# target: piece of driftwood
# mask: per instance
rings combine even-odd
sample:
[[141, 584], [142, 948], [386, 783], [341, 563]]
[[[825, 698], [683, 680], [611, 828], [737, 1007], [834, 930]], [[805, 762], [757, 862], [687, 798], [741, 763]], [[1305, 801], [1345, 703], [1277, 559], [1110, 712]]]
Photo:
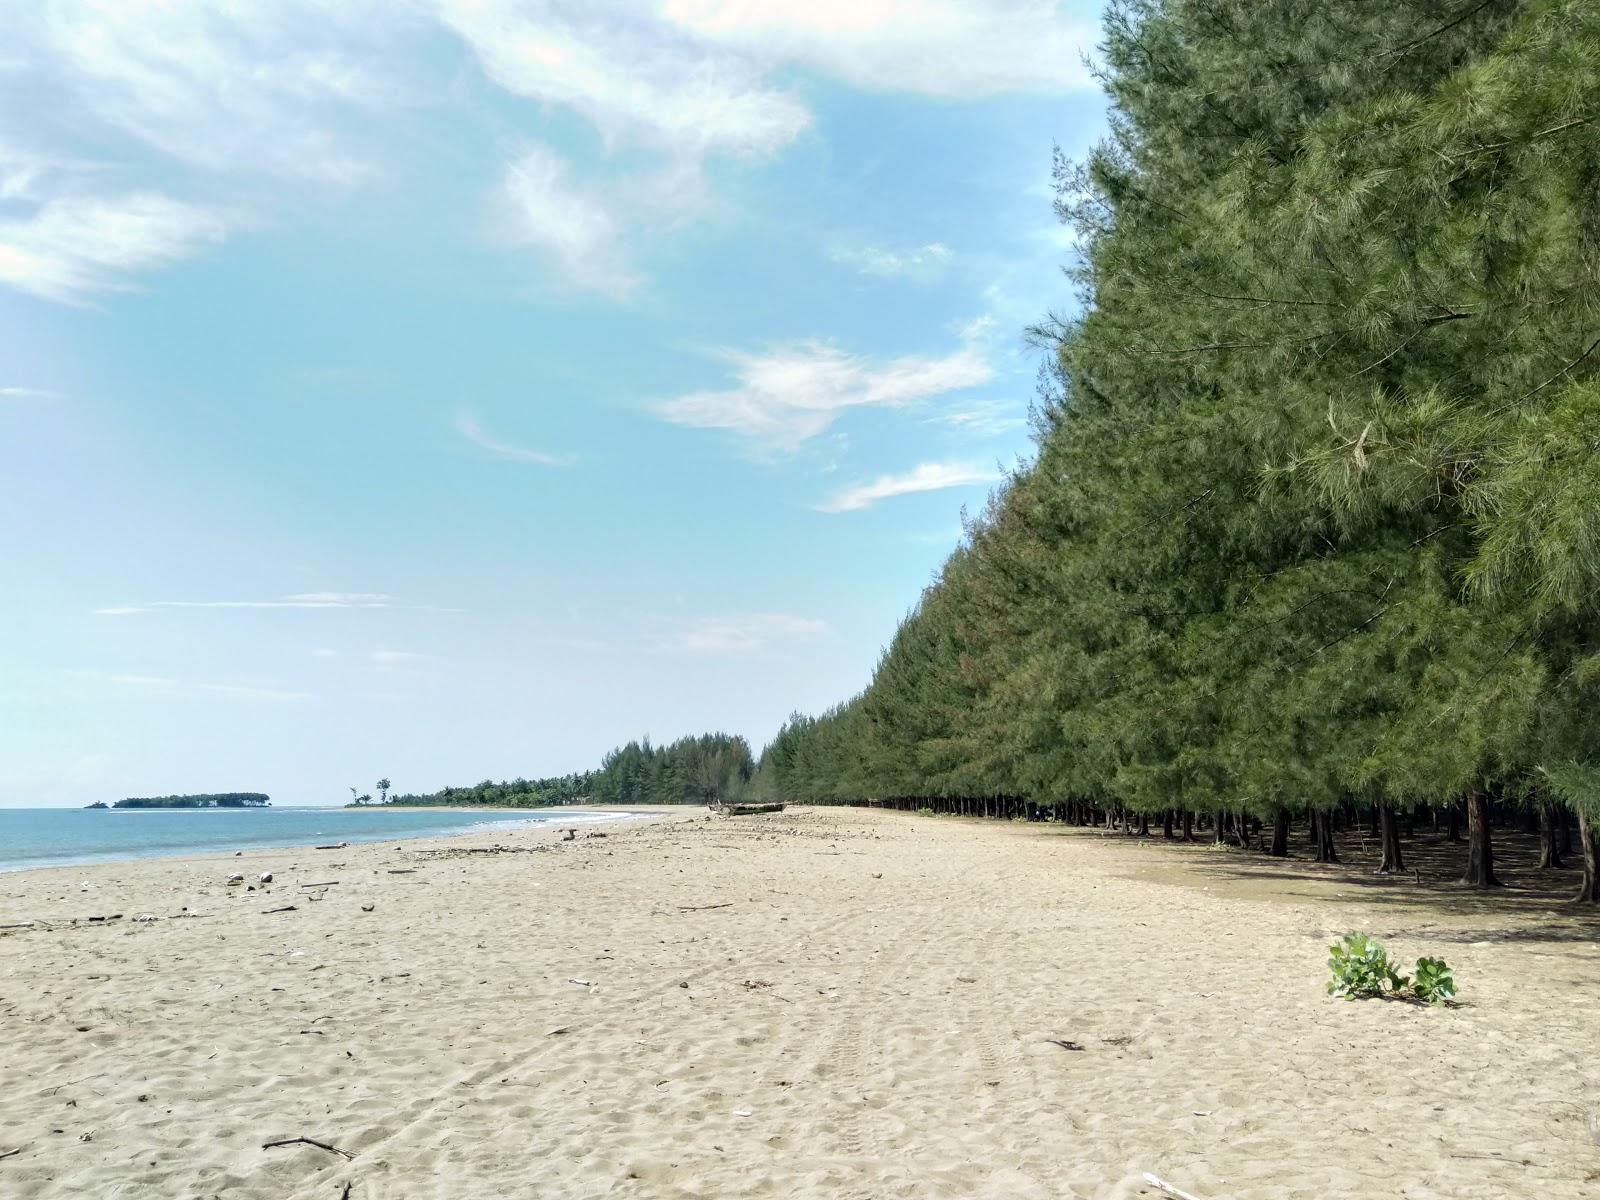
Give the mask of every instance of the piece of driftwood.
[[340, 881], [335, 880], [333, 881], [299, 883], [299, 888], [313, 888], [333, 886], [338, 885]]
[[124, 914], [116, 913], [116, 914], [97, 916], [92, 916], [88, 918], [88, 923], [105, 923], [121, 919]]
[[314, 849], [321, 850], [330, 850], [346, 848], [348, 843], [343, 842], [335, 844], [321, 845], [315, 846]]
[[1143, 1176], [1146, 1183], [1176, 1200], [1199, 1200], [1199, 1198], [1168, 1183], [1152, 1173], [1146, 1172]]
[[304, 1137], [297, 1137], [293, 1138], [264, 1143], [262, 1149], [276, 1148], [300, 1144], [306, 1144], [341, 1156], [348, 1160], [353, 1160], [354, 1154], [317, 1140]]
[[21, 1154], [26, 1147], [24, 1146], [4, 1153], [0, 1153], [0, 1161]]
[[14, 930], [30, 928], [36, 923], [32, 921], [0, 925], [0, 930]]
[[1069, 1051], [1079, 1052], [1083, 1051], [1085, 1047], [1073, 1041], [1062, 1039], [1051, 1038], [1045, 1040], [1049, 1043]]
[[415, 873], [416, 869], [414, 868], [400, 868], [396, 869], [389, 869], [386, 873], [393, 874], [400, 874]]
[[706, 911], [731, 907], [734, 902], [727, 902], [717, 904], [698, 906], [678, 906], [679, 912], [687, 912]]
[[263, 915], [267, 915], [277, 913], [297, 911], [296, 906], [292, 905], [289, 905], [267, 910], [263, 910]]
[[340, 1200], [350, 1200], [351, 1193], [353, 1185], [353, 1181], [347, 1181], [344, 1185], [341, 1195]]

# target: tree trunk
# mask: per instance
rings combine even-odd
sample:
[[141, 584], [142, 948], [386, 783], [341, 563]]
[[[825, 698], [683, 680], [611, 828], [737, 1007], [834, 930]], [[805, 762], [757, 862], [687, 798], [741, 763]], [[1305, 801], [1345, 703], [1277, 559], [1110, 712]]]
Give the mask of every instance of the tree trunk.
[[1288, 857], [1288, 847], [1290, 827], [1288, 808], [1281, 806], [1274, 808], [1272, 841], [1269, 853], [1272, 857], [1284, 858]]
[[1174, 817], [1173, 810], [1169, 809], [1164, 812], [1163, 819], [1163, 838], [1170, 841], [1174, 835]]
[[1312, 816], [1313, 831], [1315, 840], [1315, 861], [1321, 863], [1335, 863], [1339, 862], [1333, 835], [1332, 813], [1325, 811], [1313, 811]]
[[1460, 843], [1460, 812], [1457, 804], [1453, 803], [1447, 806], [1447, 841], [1453, 844]]
[[1540, 837], [1541, 851], [1538, 865], [1541, 870], [1559, 870], [1564, 868], [1558, 832], [1559, 822], [1558, 813], [1555, 805], [1547, 802], [1540, 805]]
[[1501, 886], [1494, 872], [1488, 796], [1481, 792], [1475, 792], [1467, 798], [1468, 838], [1468, 857], [1466, 870], [1461, 882], [1469, 887], [1487, 889]]
[[1193, 811], [1185, 808], [1182, 813], [1182, 840], [1189, 842], [1194, 841], [1193, 830]]
[[1582, 884], [1573, 901], [1581, 903], [1600, 903], [1600, 829], [1581, 809], [1578, 814], [1578, 837], [1583, 860]]
[[1399, 834], [1399, 826], [1393, 806], [1387, 802], [1377, 806], [1380, 830], [1381, 860], [1376, 873], [1381, 875], [1398, 873], [1404, 870]]

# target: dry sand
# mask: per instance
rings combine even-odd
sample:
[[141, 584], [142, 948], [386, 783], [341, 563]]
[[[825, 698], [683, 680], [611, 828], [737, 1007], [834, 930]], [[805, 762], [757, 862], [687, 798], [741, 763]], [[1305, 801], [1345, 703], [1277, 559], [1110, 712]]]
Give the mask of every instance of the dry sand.
[[[321, 852], [301, 849], [0, 875], [0, 922], [126, 914], [110, 926], [56, 924], [0, 935], [0, 1156], [0, 1197], [127, 1197], [352, 1198], [635, 1197], [994, 1198], [1139, 1196], [1148, 1170], [1205, 1199], [1571, 1197], [1600, 1195], [1600, 1153], [1584, 1126], [1600, 1105], [1600, 928], [1570, 911], [1459, 904], [1303, 866], [1240, 875], [1237, 856], [1045, 827], [842, 810], [798, 810], [774, 817], [715, 819], [679, 812], [563, 844], [534, 831]], [[1442, 953], [1458, 971], [1463, 1008], [1330, 1000], [1322, 991], [1329, 935], [1355, 926], [1382, 934], [1398, 954]], [[269, 891], [225, 887], [233, 871], [276, 875]], [[305, 1144], [263, 1150], [262, 1143], [299, 1136], [327, 1143], [353, 1159]], [[465, 856], [492, 838], [531, 852]], [[317, 901], [297, 885], [338, 879]]]

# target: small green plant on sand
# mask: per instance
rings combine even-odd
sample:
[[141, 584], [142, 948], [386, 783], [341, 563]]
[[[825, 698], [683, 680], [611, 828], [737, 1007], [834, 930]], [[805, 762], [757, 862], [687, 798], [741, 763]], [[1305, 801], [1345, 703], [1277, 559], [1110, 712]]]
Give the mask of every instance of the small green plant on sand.
[[1330, 948], [1329, 966], [1333, 977], [1326, 985], [1329, 993], [1350, 1000], [1388, 995], [1410, 997], [1432, 1004], [1443, 1004], [1454, 996], [1456, 989], [1449, 967], [1443, 960], [1425, 957], [1417, 961], [1414, 979], [1398, 972], [1380, 943], [1364, 934], [1350, 933]]
[[1423, 957], [1417, 961], [1413, 990], [1417, 998], [1431, 1004], [1443, 1004], [1455, 996], [1456, 988], [1450, 969], [1442, 959]]
[[922, 816], [934, 816], [935, 814], [933, 808], [924, 806], [917, 810], [917, 815]]

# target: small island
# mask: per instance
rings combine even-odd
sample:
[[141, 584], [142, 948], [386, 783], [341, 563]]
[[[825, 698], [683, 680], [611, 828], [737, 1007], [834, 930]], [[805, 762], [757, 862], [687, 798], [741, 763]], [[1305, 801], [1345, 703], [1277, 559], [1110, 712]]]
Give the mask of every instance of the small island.
[[[139, 797], [119, 799], [109, 807], [117, 809], [191, 809], [214, 808], [261, 808], [271, 806], [268, 794], [249, 792], [208, 794], [174, 795], [160, 797]], [[85, 807], [103, 809], [108, 807], [103, 801]]]

